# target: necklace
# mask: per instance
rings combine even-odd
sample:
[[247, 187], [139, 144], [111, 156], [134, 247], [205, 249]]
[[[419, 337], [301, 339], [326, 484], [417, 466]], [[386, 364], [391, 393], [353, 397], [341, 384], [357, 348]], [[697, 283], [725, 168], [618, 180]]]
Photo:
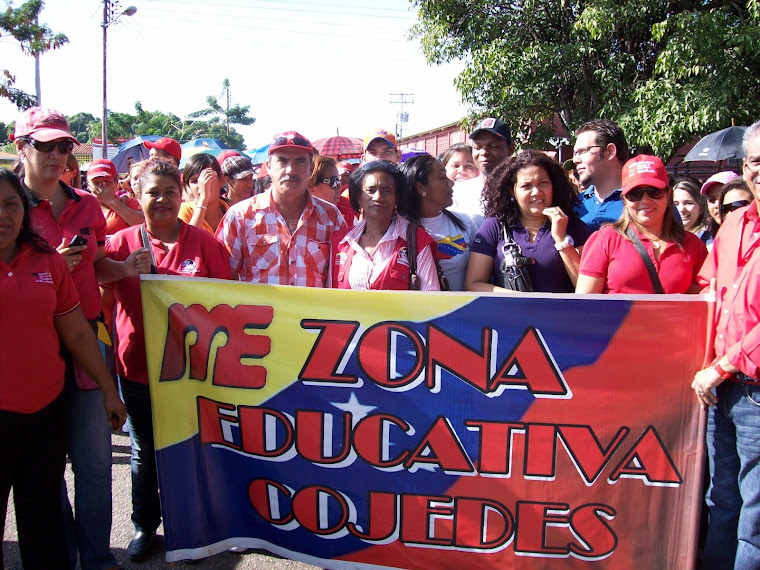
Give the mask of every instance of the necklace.
[[648, 239], [649, 239], [652, 244], [652, 247], [657, 250], [659, 250], [661, 246], [660, 245], [661, 238], [650, 235], [642, 231], [642, 235]]

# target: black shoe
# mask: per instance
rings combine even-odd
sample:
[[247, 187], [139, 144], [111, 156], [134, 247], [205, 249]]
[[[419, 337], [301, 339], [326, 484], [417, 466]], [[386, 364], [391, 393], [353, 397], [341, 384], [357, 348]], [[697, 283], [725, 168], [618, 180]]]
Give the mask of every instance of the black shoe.
[[127, 554], [132, 561], [140, 561], [144, 559], [151, 547], [155, 536], [155, 531], [147, 532], [141, 530], [137, 530], [127, 549]]

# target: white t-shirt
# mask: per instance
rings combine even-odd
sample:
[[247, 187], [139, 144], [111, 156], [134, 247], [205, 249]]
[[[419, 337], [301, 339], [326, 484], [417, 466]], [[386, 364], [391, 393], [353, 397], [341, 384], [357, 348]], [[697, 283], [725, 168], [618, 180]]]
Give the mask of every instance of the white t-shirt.
[[480, 176], [473, 179], [454, 182], [453, 191], [453, 203], [449, 210], [453, 212], [459, 212], [468, 215], [479, 229], [485, 218], [483, 209], [481, 205], [481, 196], [484, 185], [484, 181]]
[[441, 268], [448, 281], [452, 291], [463, 291], [470, 252], [470, 246], [476, 234], [478, 229], [473, 221], [468, 216], [461, 213], [452, 212], [465, 226], [465, 230], [462, 230], [443, 212], [434, 218], [421, 218], [421, 224], [437, 243], [439, 253], [438, 257]]

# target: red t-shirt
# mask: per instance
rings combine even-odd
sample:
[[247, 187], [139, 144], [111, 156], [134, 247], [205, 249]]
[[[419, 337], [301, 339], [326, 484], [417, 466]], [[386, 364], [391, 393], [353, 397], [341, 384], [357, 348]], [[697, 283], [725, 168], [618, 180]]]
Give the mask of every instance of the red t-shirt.
[[[106, 235], [112, 235], [121, 230], [130, 227], [126, 221], [114, 211], [109, 209], [105, 216], [106, 224]], [[138, 200], [126, 195], [123, 195], [118, 197], [122, 203], [131, 209], [137, 211], [141, 211], [141, 206]]]
[[[605, 279], [604, 293], [633, 294], [654, 294], [654, 289], [645, 264], [634, 245], [610, 226], [605, 226], [590, 236], [584, 247], [580, 264], [579, 273], [587, 276]], [[665, 294], [684, 293], [695, 283], [699, 270], [707, 255], [706, 246], [697, 236], [689, 232], [685, 232], [683, 243], [683, 251], [673, 243], [667, 243], [661, 253], [659, 259], [655, 259], [652, 242], [636, 231], [638, 236], [652, 260]]]
[[76, 234], [87, 238], [87, 248], [82, 251], [82, 261], [72, 270], [72, 276], [76, 285], [84, 315], [89, 320], [95, 319], [101, 311], [101, 297], [95, 273], [94, 262], [98, 247], [105, 244], [106, 224], [99, 201], [95, 197], [83, 190], [73, 189], [62, 183], [68, 198], [65, 206], [58, 219], [54, 218], [50, 202], [46, 200], [40, 201], [26, 189], [32, 206], [31, 213], [33, 229], [55, 248], [59, 246], [64, 236], [69, 240]]
[[[223, 245], [207, 232], [183, 223], [177, 242], [167, 251], [161, 241], [151, 237], [151, 248], [159, 274], [226, 279], [232, 279], [229, 255]], [[116, 334], [117, 371], [119, 375], [133, 381], [147, 385], [148, 381], [140, 285], [138, 277], [128, 277], [113, 283], [116, 308], [115, 330]], [[119, 261], [125, 260], [133, 250], [143, 247], [140, 229], [142, 225], [127, 228], [110, 237], [106, 245], [107, 256]]]
[[54, 324], [54, 316], [64, 314], [78, 307], [79, 300], [71, 274], [63, 257], [56, 253], [41, 253], [28, 244], [22, 247], [19, 253], [9, 265], [0, 260], [0, 356], [0, 410], [27, 414], [36, 412], [48, 405], [60, 394], [64, 385], [64, 362], [60, 355], [60, 343]]

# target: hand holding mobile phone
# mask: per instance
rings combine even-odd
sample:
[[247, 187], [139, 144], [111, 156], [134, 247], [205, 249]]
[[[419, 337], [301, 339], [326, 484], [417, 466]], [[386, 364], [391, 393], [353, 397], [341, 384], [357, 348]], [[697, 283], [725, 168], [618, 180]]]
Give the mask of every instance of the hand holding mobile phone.
[[72, 237], [72, 238], [69, 244], [69, 247], [74, 247], [83, 246], [87, 245], [87, 238], [83, 236], [77, 234]]

